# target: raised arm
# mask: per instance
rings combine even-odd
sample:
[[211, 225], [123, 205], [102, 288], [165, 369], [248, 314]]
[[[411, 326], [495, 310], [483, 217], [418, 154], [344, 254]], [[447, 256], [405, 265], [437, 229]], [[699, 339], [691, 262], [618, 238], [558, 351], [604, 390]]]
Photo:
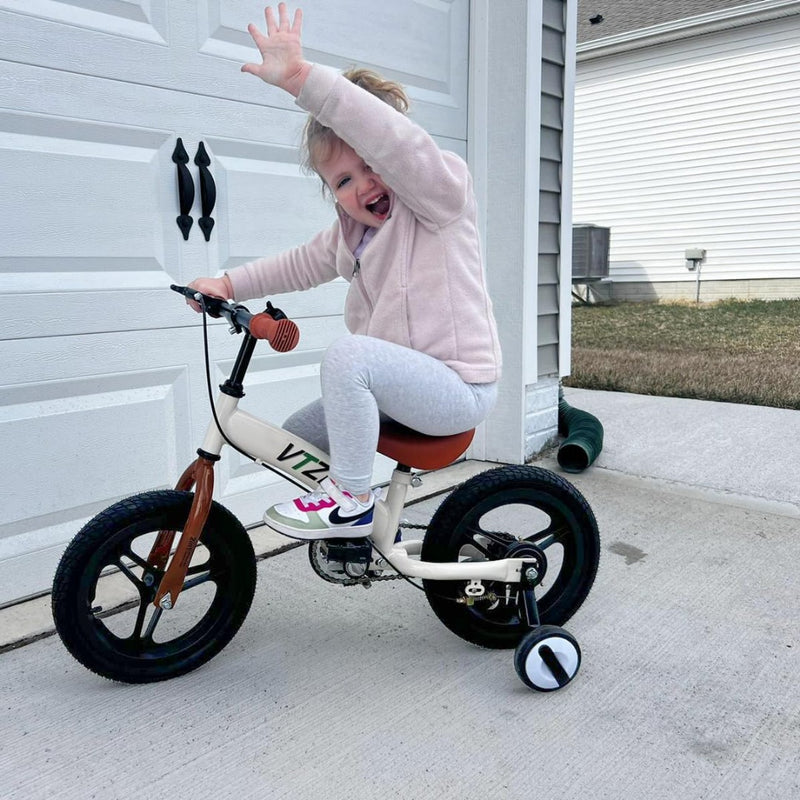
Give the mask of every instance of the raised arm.
[[307, 76], [296, 104], [308, 111], [322, 124], [330, 128], [356, 151], [419, 218], [440, 226], [446, 225], [462, 212], [469, 199], [471, 182], [467, 166], [456, 154], [442, 151], [427, 132], [400, 112], [370, 93], [353, 84], [334, 70], [315, 64]]
[[462, 211], [468, 200], [470, 183], [467, 167], [457, 155], [443, 152], [424, 129], [370, 93], [352, 84], [332, 69], [307, 62], [303, 57], [301, 41], [302, 11], [297, 9], [291, 22], [286, 4], [279, 3], [277, 23], [271, 7], [265, 8], [266, 36], [252, 23], [248, 29], [262, 57], [262, 63], [245, 63], [242, 70], [286, 91], [297, 98], [297, 103], [349, 144], [414, 212], [418, 217], [435, 225], [446, 225]]

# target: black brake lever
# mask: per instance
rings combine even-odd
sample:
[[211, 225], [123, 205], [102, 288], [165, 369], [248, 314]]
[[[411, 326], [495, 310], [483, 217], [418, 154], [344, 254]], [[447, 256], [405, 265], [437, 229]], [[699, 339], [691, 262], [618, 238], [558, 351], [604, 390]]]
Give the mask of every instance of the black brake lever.
[[277, 320], [287, 319], [286, 315], [281, 309], [274, 307], [270, 301], [267, 301], [266, 305], [265, 312], [274, 319]]
[[218, 298], [207, 295], [189, 287], [174, 285], [169, 286], [174, 291], [198, 302], [202, 301], [202, 304], [209, 316], [216, 319], [222, 317], [222, 308], [225, 301]]

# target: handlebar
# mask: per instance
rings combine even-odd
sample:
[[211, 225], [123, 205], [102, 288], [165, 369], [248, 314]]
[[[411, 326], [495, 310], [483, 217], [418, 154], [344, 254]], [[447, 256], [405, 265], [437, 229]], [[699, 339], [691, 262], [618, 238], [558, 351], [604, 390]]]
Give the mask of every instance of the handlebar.
[[300, 340], [298, 326], [281, 311], [268, 302], [264, 312], [253, 314], [245, 307], [239, 304], [233, 304], [215, 297], [203, 294], [187, 286], [170, 285], [172, 290], [199, 303], [209, 315], [215, 318], [224, 317], [230, 324], [235, 332], [239, 332], [243, 329], [247, 330], [255, 339], [266, 339], [275, 351], [286, 352], [295, 348]]

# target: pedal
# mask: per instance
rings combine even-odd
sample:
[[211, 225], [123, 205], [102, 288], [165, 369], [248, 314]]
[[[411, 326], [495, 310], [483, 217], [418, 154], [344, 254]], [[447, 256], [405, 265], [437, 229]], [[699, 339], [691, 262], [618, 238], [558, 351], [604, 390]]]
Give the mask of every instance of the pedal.
[[372, 558], [372, 545], [366, 538], [358, 539], [330, 539], [311, 542], [309, 546], [309, 556], [312, 567], [318, 575], [327, 581], [344, 585], [360, 584], [366, 586], [371, 581], [368, 573]]
[[326, 554], [328, 561], [344, 564], [348, 563], [352, 564], [367, 565], [371, 562], [372, 554], [372, 544], [365, 538], [359, 539], [333, 539], [325, 540], [326, 548]]

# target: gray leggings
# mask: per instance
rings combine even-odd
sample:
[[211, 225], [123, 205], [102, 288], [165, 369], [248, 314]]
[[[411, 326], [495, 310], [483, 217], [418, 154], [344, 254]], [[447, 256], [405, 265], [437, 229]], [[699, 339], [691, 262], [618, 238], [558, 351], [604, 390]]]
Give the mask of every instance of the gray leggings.
[[389, 418], [428, 435], [449, 435], [472, 429], [486, 417], [496, 401], [497, 384], [469, 384], [464, 382], [455, 371], [434, 357], [381, 339], [359, 335], [349, 335], [332, 342], [321, 363], [322, 397], [291, 415], [284, 424], [284, 428], [331, 454], [331, 478], [354, 495], [369, 492], [381, 418]]

